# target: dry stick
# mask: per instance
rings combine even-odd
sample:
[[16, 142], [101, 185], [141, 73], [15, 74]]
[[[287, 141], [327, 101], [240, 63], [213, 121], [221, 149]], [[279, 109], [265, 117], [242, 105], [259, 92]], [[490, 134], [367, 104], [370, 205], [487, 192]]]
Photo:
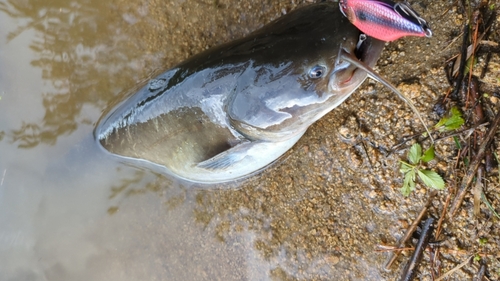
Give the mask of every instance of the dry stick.
[[[497, 17], [496, 12], [497, 11], [493, 11], [493, 12], [487, 20], [486, 23], [487, 28], [483, 33], [485, 41], [486, 40], [488, 39], [491, 29], [490, 27], [492, 26]], [[487, 69], [492, 56], [492, 52], [488, 52], [485, 61], [485, 65], [483, 69], [482, 70], [480, 78], [483, 79], [486, 74]], [[497, 46], [498, 46], [498, 43], [495, 42]]]
[[444, 206], [436, 228], [435, 239], [438, 240], [441, 232], [442, 223], [443, 223], [446, 214], [447, 208], [448, 210], [449, 203], [451, 199], [451, 193], [448, 193]]
[[465, 261], [458, 265], [454, 268], [444, 274], [434, 281], [439, 281], [444, 279], [445, 278], [458, 270], [467, 264], [473, 256], [471, 254]]
[[[436, 274], [440, 273], [437, 271], [435, 269], [436, 260], [438, 259], [439, 251], [440, 247], [434, 248], [431, 247], [429, 250], [429, 254], [430, 268], [429, 270], [431, 275], [431, 280], [437, 279], [436, 278]], [[435, 237], [434, 238], [435, 240]]]
[[[396, 248], [402, 248], [410, 237], [426, 213], [434, 198], [438, 191], [432, 190], [426, 203], [417, 217], [412, 224], [406, 231], [404, 236], [399, 240], [397, 245]], [[398, 255], [401, 251], [400, 250], [396, 250], [396, 251], [391, 252], [388, 257], [387, 261], [385, 265], [385, 270], [389, 270], [391, 265], [396, 259]]]
[[457, 5], [458, 0], [454, 2], [453, 5], [449, 5], [448, 9], [447, 9], [443, 12], [439, 18], [443, 18], [446, 14], [447, 13], [450, 11], [453, 6]]
[[[431, 272], [433, 280], [436, 278], [436, 275], [439, 276], [441, 272], [441, 267], [442, 263], [437, 264], [437, 260], [438, 262], [440, 258], [441, 250], [440, 252], [441, 247], [437, 247], [435, 250], [433, 259], [431, 261]], [[438, 236], [435, 236], [435, 240], [436, 238]]]
[[469, 168], [461, 183], [460, 188], [453, 202], [449, 212], [450, 220], [454, 217], [464, 198], [467, 190], [470, 185], [483, 158], [487, 149], [495, 134], [500, 124], [500, 110], [499, 110], [485, 138], [481, 144], [479, 148], [478, 152], [474, 160], [470, 164]]
[[475, 125], [474, 126], [467, 129], [464, 129], [457, 132], [451, 133], [439, 138], [435, 139], [436, 142], [439, 141], [455, 136], [459, 136], [465, 133], [469, 133], [472, 134], [472, 132], [479, 128], [489, 125], [488, 121], [484, 123]]
[[415, 249], [414, 247], [400, 248], [395, 248], [397, 247], [390, 245], [386, 245], [380, 244], [376, 246], [379, 248], [374, 251], [381, 252], [385, 252], [400, 251], [409, 250], [413, 250]]
[[452, 97], [457, 95], [461, 87], [464, 76], [464, 71], [466, 63], [467, 49], [468, 45], [469, 27], [469, 23], [464, 26], [463, 38], [460, 63], [458, 74], [455, 86], [455, 88], [451, 95]]
[[[476, 42], [480, 42], [476, 45], [475, 49], [479, 47], [479, 44], [483, 45], [491, 45], [493, 44], [489, 43], [491, 41], [484, 40], [482, 39], [486, 37], [486, 33], [490, 30], [491, 24], [490, 24], [481, 35], [480, 34]], [[473, 52], [474, 52], [473, 46], [472, 44], [467, 47], [466, 54], [466, 60], [470, 58]], [[459, 70], [460, 65], [454, 65], [452, 70], [451, 71], [451, 75], [454, 76]], [[458, 54], [448, 59], [446, 62], [449, 62], [453, 60], [457, 60], [461, 59], [462, 54]], [[495, 44], [492, 45], [495, 46]]]
[[474, 281], [482, 281], [485, 275], [486, 269], [486, 262], [483, 260], [481, 260], [481, 265], [476, 276], [474, 277]]
[[[435, 235], [435, 240], [439, 240], [439, 237], [441, 233], [441, 230], [442, 224], [446, 215], [446, 212], [448, 208], [449, 204], [451, 200], [451, 193], [449, 192], [446, 198], [446, 200], [444, 206], [437, 224]], [[434, 257], [431, 264], [431, 272], [440, 275], [441, 268], [439, 264], [436, 269], [436, 261], [438, 261], [440, 257], [441, 251], [441, 247], [438, 247], [435, 252]]]
[[481, 196], [483, 188], [482, 183], [482, 172], [483, 168], [479, 167], [477, 171], [477, 175], [476, 182], [475, 186], [473, 188], [474, 204], [474, 209], [473, 213], [476, 217], [479, 215], [480, 211]]
[[[457, 136], [459, 136], [465, 133], [471, 133], [475, 130], [482, 127], [489, 125], [489, 124], [490, 123], [486, 122], [481, 124], [475, 125], [467, 129], [465, 129], [455, 132], [449, 133], [441, 137], [434, 139], [435, 144], [436, 142], [444, 140], [450, 137]], [[392, 147], [391, 148], [389, 154], [393, 153], [394, 151], [398, 151], [401, 146], [405, 145], [406, 141], [412, 140], [421, 136], [425, 132], [419, 132], [419, 133], [412, 135], [408, 136], [404, 136], [400, 142]], [[401, 150], [406, 149], [401, 147], [400, 151]], [[426, 138], [422, 139], [425, 140]]]
[[[397, 251], [410, 250], [414, 250], [415, 248], [414, 247], [402, 248], [396, 248], [395, 246], [385, 245], [380, 245], [379, 243], [378, 247], [381, 248], [376, 250], [378, 252], [386, 252]], [[460, 255], [465, 256], [463, 255], [469, 256], [471, 252], [464, 250], [460, 250], [448, 249], [440, 248], [443, 254], [444, 253], [450, 255]], [[489, 258], [500, 259], [500, 256], [497, 252], [489, 254], [487, 253], [478, 253], [474, 255], [476, 255], [482, 258]], [[435, 245], [436, 242], [431, 243]]]
[[[479, 82], [477, 77], [470, 76], [468, 88], [468, 94], [470, 94], [472, 104], [472, 119], [475, 124], [477, 124], [484, 120], [484, 113], [482, 105], [479, 101], [480, 97], [479, 94]], [[474, 198], [473, 203], [474, 207], [473, 212], [474, 216], [478, 217], [480, 210], [480, 206], [482, 190], [483, 189], [482, 182], [482, 173], [485, 168], [481, 164], [477, 171], [476, 184], [474, 185], [472, 193]], [[483, 136], [483, 132], [476, 132], [475, 130], [473, 139], [474, 141], [474, 147], [478, 148], [477, 147], [478, 143]], [[485, 161], [488, 155], [489, 154], [485, 154]], [[478, 28], [477, 24], [475, 28]]]
[[402, 281], [411, 281], [415, 277], [417, 268], [421, 261], [424, 252], [427, 246], [432, 235], [433, 229], [432, 225], [434, 221], [430, 216], [425, 222], [420, 234], [420, 238], [415, 248], [415, 250], [410, 259], [407, 263], [404, 269], [400, 279]]
[[[471, 63], [469, 65], [469, 75], [468, 79], [469, 83], [471, 83], [474, 64], [473, 62], [474, 60], [477, 43], [479, 25], [480, 21], [479, 15], [479, 11], [475, 12], [474, 20], [475, 22], [475, 27], [474, 34], [472, 40], [472, 44], [473, 48], [472, 49], [472, 53], [470, 59]], [[466, 109], [470, 99], [470, 87], [467, 87], [467, 88]]]

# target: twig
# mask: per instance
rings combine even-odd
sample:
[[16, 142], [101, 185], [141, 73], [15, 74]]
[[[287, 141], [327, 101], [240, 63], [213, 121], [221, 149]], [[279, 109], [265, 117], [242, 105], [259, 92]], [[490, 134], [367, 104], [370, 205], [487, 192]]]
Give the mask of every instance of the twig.
[[414, 247], [398, 248], [394, 246], [390, 245], [386, 245], [380, 244], [376, 246], [379, 248], [374, 251], [380, 252], [384, 252], [399, 251], [410, 250], [414, 250]]
[[[442, 224], [446, 216], [446, 212], [448, 208], [449, 204], [451, 200], [451, 195], [452, 195], [450, 191], [448, 191], [448, 194], [439, 219], [437, 224], [436, 231], [434, 237], [435, 240], [439, 240], [439, 237], [441, 233], [441, 230]], [[437, 247], [435, 253], [434, 252], [434, 257], [431, 261], [431, 271], [433, 275], [433, 281], [435, 278], [435, 274], [439, 275], [440, 271], [440, 267], [439, 264], [436, 268], [436, 261], [440, 259], [439, 258], [441, 253], [441, 247]]]
[[[427, 212], [429, 206], [431, 205], [432, 201], [437, 193], [435, 190], [432, 190], [426, 203], [417, 217], [412, 224], [406, 231], [404, 236], [398, 241], [397, 248], [402, 248], [411, 236], [414, 231], [422, 219], [423, 217]], [[396, 259], [398, 255], [401, 251], [397, 250], [398, 251], [391, 252], [384, 267], [386, 271], [391, 269], [390, 268], [392, 264]]]
[[[468, 80], [470, 84], [472, 81], [472, 76], [474, 64], [473, 61], [474, 61], [475, 53], [477, 46], [478, 34], [479, 28], [479, 24], [481, 20], [480, 16], [479, 11], [475, 11], [477, 12], [474, 12], [474, 19], [475, 25], [474, 34], [472, 38], [472, 47], [473, 45], [472, 52], [470, 58], [471, 63], [469, 65], [469, 70], [468, 68], [469, 74]], [[467, 87], [467, 91], [466, 106], [466, 108], [468, 104], [470, 99], [470, 87]]]
[[421, 232], [420, 237], [413, 253], [410, 259], [405, 267], [401, 276], [401, 281], [411, 281], [415, 276], [417, 268], [421, 261], [423, 253], [427, 246], [432, 235], [433, 229], [432, 225], [435, 220], [431, 217], [426, 220]]
[[500, 110], [499, 110], [486, 136], [481, 144], [479, 148], [476, 156], [474, 160], [470, 164], [466, 174], [463, 179], [456, 197], [455, 198], [450, 209], [449, 215], [451, 220], [454, 217], [464, 198], [467, 190], [470, 185], [483, 158], [485, 154], [485, 152], [493, 138], [500, 124]]
[[464, 76], [464, 71], [465, 69], [467, 52], [469, 32], [469, 24], [466, 24], [464, 27], [462, 48], [461, 53], [460, 63], [459, 67], [458, 74], [455, 86], [455, 88], [451, 95], [453, 97], [457, 95], [460, 89]]
[[473, 131], [484, 126], [486, 126], [490, 123], [486, 122], [485, 123], [474, 125], [473, 127], [466, 129], [461, 130], [457, 132], [451, 133], [444, 136], [436, 139], [435, 141], [437, 142], [450, 137], [462, 135], [462, 134], [467, 133], [471, 134]]
[[[439, 263], [438, 265], [437, 261], [439, 260], [441, 253], [441, 247], [439, 247], [435, 249], [435, 251], [433, 259], [431, 261], [431, 267], [432, 279], [433, 281], [436, 277], [436, 275], [439, 276], [441, 271], [441, 267], [442, 263]], [[437, 236], [434, 237], [437, 238]]]
[[474, 207], [473, 212], [475, 216], [479, 216], [480, 210], [481, 194], [483, 193], [482, 180], [482, 172], [483, 168], [479, 167], [477, 171], [477, 175], [476, 182], [473, 189], [474, 201]]
[[488, 208], [493, 214], [495, 216], [500, 219], [500, 215], [499, 215], [491, 204], [486, 197], [486, 196], [483, 191], [481, 194], [481, 198], [482, 200]]
[[[457, 41], [458, 41], [463, 34], [463, 32], [459, 33], [461, 34], [456, 35], [446, 47], [445, 46], [441, 52], [442, 53], [443, 53], [449, 48]], [[447, 60], [446, 62], [449, 62], [454, 59], [458, 57], [460, 55], [455, 55], [455, 56]]]
[[[446, 216], [446, 212], [448, 208], [449, 204], [451, 200], [451, 192], [448, 192], [448, 194], [439, 219], [437, 225], [435, 234], [434, 239], [439, 240], [439, 237], [441, 233], [441, 230], [442, 224]], [[439, 258], [441, 253], [441, 247], [438, 247], [435, 252], [434, 257], [432, 260], [432, 269], [436, 270], [435, 271], [431, 271], [434, 275], [435, 273], [439, 275], [440, 270], [440, 266], [439, 265], [436, 269], [436, 261], [440, 259]]]
[[483, 258], [481, 261], [481, 265], [476, 276], [474, 277], [474, 281], [482, 281], [486, 271], [486, 263]]
[[[439, 219], [436, 228], [436, 233], [434, 233], [434, 239], [439, 240], [439, 235], [441, 235], [441, 227], [443, 224], [444, 219], [446, 216], [446, 212], [448, 209], [449, 204], [450, 206], [451, 197], [451, 193], [452, 192], [448, 191], [448, 195], [446, 196], [446, 200], [444, 204], [443, 209], [441, 212], [441, 216], [439, 216]], [[439, 247], [434, 254], [434, 259], [432, 259], [432, 267], [438, 275], [439, 275], [441, 271], [441, 267], [438, 265], [436, 269], [436, 261], [438, 261], [441, 254], [441, 247]], [[434, 275], [434, 271], [430, 271], [433, 273]]]
[[[492, 45], [490, 41], [484, 40], [483, 39], [488, 31], [490, 30], [491, 25], [486, 28], [486, 29], [479, 37], [476, 41], [477, 41], [476, 45], [472, 44], [468, 45], [466, 51], [466, 60], [470, 58], [475, 49], [473, 48], [477, 48], [476, 49], [482, 45], [487, 45], [485, 46]], [[459, 70], [460, 66], [461, 65], [454, 65], [452, 71], [451, 76], [452, 76], [456, 75]], [[455, 59], [461, 59], [463, 54], [464, 53], [453, 56], [445, 62], [449, 62]], [[493, 46], [498, 46], [495, 43], [494, 41]]]
[[437, 239], [438, 240], [441, 233], [441, 230], [442, 224], [446, 215], [446, 212], [448, 208], [451, 198], [451, 193], [448, 193], [441, 215], [436, 228], [435, 239]]
[[[486, 122], [481, 124], [475, 125], [469, 128], [461, 130], [457, 132], [453, 132], [445, 135], [441, 137], [435, 139], [435, 142], [441, 141], [450, 137], [457, 136], [459, 136], [465, 133], [471, 134], [473, 131], [479, 128], [489, 125], [489, 124], [490, 123]], [[414, 139], [421, 136], [424, 132], [420, 132], [413, 135], [403, 137], [401, 141], [397, 144], [390, 148], [389, 155], [393, 153], [394, 152], [399, 150], [399, 147], [403, 146], [407, 141]]]
[[439, 281], [444, 279], [446, 277], [450, 275], [458, 270], [467, 264], [473, 256], [471, 254], [466, 260], [449, 271], [442, 275], [437, 279], [434, 281]]
[[[409, 250], [413, 250], [416, 248], [412, 247], [402, 248], [398, 248], [394, 246], [379, 244], [380, 245], [376, 245], [380, 248], [375, 251], [381, 252], [398, 251]], [[448, 249], [440, 248], [442, 252], [442, 253], [450, 255], [470, 255], [470, 252], [469, 252], [465, 250], [460, 250]], [[500, 259], [500, 255], [497, 253], [477, 253], [476, 255], [481, 257], [482, 258], [491, 258]], [[429, 242], [429, 244], [433, 244], [437, 242], [435, 242]]]
[[447, 13], [451, 10], [451, 8], [457, 4], [458, 0], [456, 1], [454, 1], [456, 2], [452, 4], [454, 5], [449, 5], [449, 7], [441, 14], [440, 18], [444, 17], [446, 14]]

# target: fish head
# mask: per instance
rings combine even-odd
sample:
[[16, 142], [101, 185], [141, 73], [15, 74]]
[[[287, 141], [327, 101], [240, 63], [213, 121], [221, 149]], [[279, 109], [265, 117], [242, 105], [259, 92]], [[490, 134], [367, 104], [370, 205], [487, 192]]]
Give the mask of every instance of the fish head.
[[[293, 36], [282, 38], [274, 38], [274, 44], [268, 44], [265, 60], [269, 63], [261, 63], [259, 54], [254, 53], [251, 67], [239, 77], [239, 81], [234, 93], [229, 99], [227, 110], [232, 127], [250, 139], [274, 141], [285, 139], [304, 132], [309, 126], [341, 103], [355, 91], [367, 77], [367, 73], [343, 58], [343, 53], [353, 54], [360, 62], [373, 67], [380, 56], [385, 43], [379, 40], [364, 35], [343, 16], [338, 8], [329, 12], [329, 16], [317, 17], [327, 22], [316, 22], [295, 28]], [[270, 52], [271, 47], [279, 51]], [[301, 30], [308, 25], [309, 30]]]

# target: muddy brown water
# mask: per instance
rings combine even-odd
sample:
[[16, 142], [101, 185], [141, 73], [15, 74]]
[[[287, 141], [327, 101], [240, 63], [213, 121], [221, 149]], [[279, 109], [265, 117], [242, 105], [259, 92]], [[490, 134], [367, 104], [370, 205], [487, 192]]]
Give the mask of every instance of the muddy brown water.
[[[217, 1], [65, 0], [33, 1], [1, 0], [0, 5], [0, 251], [0, 280], [350, 280], [394, 280], [407, 258], [400, 257], [390, 273], [382, 269], [387, 254], [375, 251], [378, 244], [394, 244], [425, 202], [427, 191], [422, 188], [406, 199], [397, 191], [402, 183], [398, 162], [404, 152], [386, 156], [385, 151], [398, 142], [400, 136], [422, 131], [422, 127], [407, 106], [381, 86], [370, 81], [342, 105], [311, 127], [301, 141], [276, 164], [232, 189], [211, 190], [190, 186], [149, 170], [132, 166], [100, 149], [91, 135], [102, 112], [128, 95], [134, 87], [153, 73], [167, 68], [204, 49], [242, 36], [308, 1]], [[430, 124], [436, 120], [431, 111], [433, 103], [447, 86], [441, 67], [444, 58], [457, 49], [442, 51], [461, 27], [452, 1], [421, 1], [412, 5], [430, 22], [435, 35], [432, 39], [408, 38], [389, 44], [378, 64], [378, 70], [412, 98]], [[454, 148], [450, 144], [439, 147], [442, 156]], [[448, 165], [446, 161], [437, 168], [446, 173]], [[498, 228], [491, 226], [489, 233], [498, 234]]]

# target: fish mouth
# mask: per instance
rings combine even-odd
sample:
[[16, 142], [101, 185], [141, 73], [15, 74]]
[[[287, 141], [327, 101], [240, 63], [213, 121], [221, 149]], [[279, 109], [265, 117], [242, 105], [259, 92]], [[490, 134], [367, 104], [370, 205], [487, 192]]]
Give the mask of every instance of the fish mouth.
[[358, 68], [355, 64], [351, 63], [347, 60], [343, 59], [345, 53], [352, 54], [358, 59], [360, 63], [372, 67], [375, 65], [383, 49], [385, 42], [371, 37], [367, 37], [363, 34], [365, 38], [361, 39], [355, 49], [349, 49], [341, 47], [337, 57], [337, 61], [330, 75], [329, 87], [332, 92], [350, 93], [356, 89], [367, 77], [367, 72]]
[[[359, 69], [353, 64], [347, 61], [343, 61], [339, 53], [339, 60], [336, 65], [331, 74], [331, 78], [329, 83], [329, 87], [332, 92], [343, 93], [350, 93], [356, 89], [367, 77], [367, 73]], [[340, 51], [348, 52], [345, 48]]]

